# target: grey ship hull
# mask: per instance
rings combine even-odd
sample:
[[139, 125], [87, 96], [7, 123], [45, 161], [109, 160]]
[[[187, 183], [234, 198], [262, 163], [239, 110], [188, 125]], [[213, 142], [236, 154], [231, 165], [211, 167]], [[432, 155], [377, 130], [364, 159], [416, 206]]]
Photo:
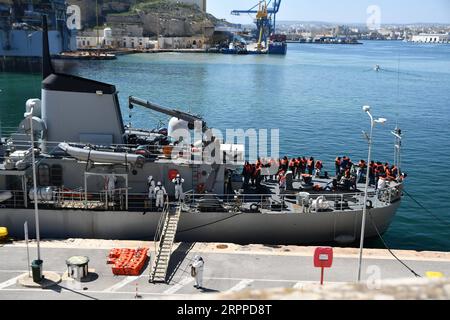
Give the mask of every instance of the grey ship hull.
[[[183, 213], [180, 220], [176, 240], [186, 242], [222, 242], [246, 244], [251, 243], [274, 244], [304, 244], [334, 242], [342, 243], [356, 241], [360, 236], [360, 231], [362, 211], [339, 211], [307, 214], [289, 213], [254, 214], [248, 213], [235, 214], [227, 213]], [[104, 239], [152, 240], [160, 218], [160, 213], [152, 213], [109, 211], [100, 212], [92, 211], [88, 212], [79, 210], [39, 210], [41, 237], [54, 239], [77, 238]], [[26, 220], [30, 227], [30, 236], [34, 234], [34, 209], [0, 209], [0, 225], [7, 226], [12, 237], [23, 238], [23, 225]], [[389, 226], [401, 202], [397, 201], [389, 206], [371, 209], [371, 215], [380, 233], [384, 233]], [[366, 238], [376, 237], [377, 233], [369, 215], [366, 224]]]

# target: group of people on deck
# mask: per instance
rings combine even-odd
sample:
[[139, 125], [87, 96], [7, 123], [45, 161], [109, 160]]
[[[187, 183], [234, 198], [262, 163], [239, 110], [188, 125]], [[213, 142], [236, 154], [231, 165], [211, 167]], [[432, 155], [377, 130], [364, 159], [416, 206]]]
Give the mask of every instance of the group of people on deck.
[[356, 189], [357, 183], [364, 183], [367, 176], [367, 169], [369, 176], [369, 186], [373, 186], [377, 189], [384, 189], [389, 181], [394, 181], [401, 182], [406, 177], [406, 173], [401, 173], [397, 166], [386, 163], [371, 161], [368, 167], [366, 160], [361, 160], [355, 165], [348, 156], [343, 157], [337, 157], [335, 161], [336, 176], [338, 181], [342, 184], [351, 186], [355, 191]]
[[[292, 174], [292, 179], [297, 179], [317, 177], [328, 178], [328, 172], [324, 171], [324, 166], [323, 161], [314, 159], [314, 157], [295, 157], [290, 159], [286, 156], [280, 159], [258, 159], [253, 165], [248, 161], [245, 162], [242, 174], [244, 178], [244, 188], [251, 186], [259, 188], [263, 180], [269, 180], [278, 181], [279, 185], [281, 189], [286, 188], [286, 178], [287, 174]], [[366, 161], [361, 159], [358, 163], [354, 163], [348, 156], [344, 156], [335, 158], [335, 183], [345, 190], [357, 190], [357, 183], [364, 183], [368, 172], [369, 176], [369, 185], [379, 189], [384, 189], [389, 181], [394, 181], [401, 182], [406, 177], [406, 173], [401, 173], [397, 167], [388, 163], [384, 163], [372, 161], [368, 166]]]
[[[155, 203], [155, 205], [158, 211], [163, 209], [165, 203], [167, 199], [167, 192], [161, 181], [156, 182], [153, 177], [154, 176], [149, 176], [147, 180], [148, 192], [148, 199], [153, 207], [153, 200]], [[183, 184], [186, 181], [177, 173], [176, 177], [171, 180], [175, 187], [175, 200], [180, 201], [184, 199]]]
[[320, 159], [316, 161], [313, 157], [308, 158], [306, 157], [289, 158], [286, 156], [279, 159], [263, 159], [259, 158], [256, 162], [252, 164], [248, 161], [246, 161], [243, 169], [242, 175], [244, 178], [244, 187], [254, 186], [258, 188], [260, 187], [263, 180], [267, 181], [268, 180], [278, 181], [281, 188], [285, 188], [286, 174], [291, 173], [293, 179], [301, 179], [302, 175], [306, 175], [319, 177], [322, 175], [323, 167], [323, 163]]

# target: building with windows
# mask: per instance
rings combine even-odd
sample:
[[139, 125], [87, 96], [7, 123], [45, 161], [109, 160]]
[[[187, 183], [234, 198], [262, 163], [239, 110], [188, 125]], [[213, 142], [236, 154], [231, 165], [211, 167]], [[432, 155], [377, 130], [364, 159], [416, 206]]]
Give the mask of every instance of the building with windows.
[[412, 42], [423, 43], [450, 43], [450, 34], [428, 34], [422, 33], [418, 35], [413, 35], [411, 39]]

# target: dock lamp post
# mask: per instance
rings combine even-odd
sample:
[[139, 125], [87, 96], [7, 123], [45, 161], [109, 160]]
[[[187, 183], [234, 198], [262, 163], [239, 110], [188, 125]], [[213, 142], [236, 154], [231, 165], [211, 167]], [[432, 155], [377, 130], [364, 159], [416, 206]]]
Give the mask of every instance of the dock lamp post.
[[42, 267], [43, 261], [41, 260], [40, 247], [40, 239], [39, 216], [38, 208], [37, 189], [36, 166], [35, 160], [34, 143], [33, 116], [34, 110], [34, 106], [31, 106], [30, 110], [24, 114], [24, 117], [29, 119], [30, 123], [30, 131], [32, 154], [32, 159], [33, 181], [33, 190], [34, 204], [35, 218], [35, 222], [37, 249], [37, 260], [33, 261], [32, 265], [33, 275], [33, 282], [39, 282], [42, 278]]
[[367, 167], [365, 188], [363, 208], [363, 212], [361, 229], [360, 244], [359, 260], [358, 271], [358, 282], [362, 281], [361, 280], [361, 275], [362, 257], [364, 244], [365, 230], [366, 219], [367, 209], [368, 191], [369, 183], [369, 167], [371, 159], [371, 151], [373, 140], [373, 130], [376, 123], [383, 124], [387, 122], [387, 119], [384, 118], [374, 119], [370, 112], [370, 106], [364, 106], [363, 111], [367, 113], [370, 118], [371, 124], [370, 135], [365, 134], [368, 141], [368, 158]]

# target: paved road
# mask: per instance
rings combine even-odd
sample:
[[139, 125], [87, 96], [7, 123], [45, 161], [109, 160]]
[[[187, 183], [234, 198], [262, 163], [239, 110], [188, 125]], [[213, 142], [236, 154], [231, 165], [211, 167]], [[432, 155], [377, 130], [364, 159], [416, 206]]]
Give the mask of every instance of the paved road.
[[[25, 288], [16, 283], [17, 278], [26, 271], [27, 262], [26, 247], [7, 245], [0, 248], [0, 300], [19, 299], [134, 299], [137, 290], [142, 299], [156, 299], [167, 298], [186, 299], [193, 298], [193, 294], [203, 295], [220, 292], [229, 292], [252, 289], [285, 287], [290, 288], [300, 288], [304, 285], [318, 282], [321, 272], [312, 266], [312, 257], [303, 255], [257, 254], [250, 252], [229, 253], [211, 252], [195, 252], [189, 244], [181, 244], [174, 253], [169, 268], [170, 284], [148, 284], [149, 267], [147, 266], [142, 275], [137, 277], [114, 276], [106, 262], [109, 249], [51, 248], [41, 248], [44, 262], [44, 270], [56, 272], [62, 275], [66, 270], [65, 259], [75, 255], [85, 255], [90, 257], [89, 269], [94, 269], [98, 276], [94, 281], [86, 283], [77, 283], [73, 281], [64, 281], [60, 285], [46, 290]], [[363, 265], [363, 279], [373, 283], [373, 279], [414, 278], [411, 272], [395, 260], [387, 257], [365, 259]], [[350, 282], [355, 281], [358, 261], [356, 255], [335, 258], [333, 268], [325, 272], [325, 278], [329, 283]], [[450, 264], [448, 260], [430, 259], [421, 260], [409, 258], [405, 262], [420, 275], [424, 275], [428, 271], [438, 271], [450, 276]], [[189, 264], [196, 254], [201, 254], [205, 261], [204, 285], [207, 289], [201, 292], [192, 287], [194, 283], [190, 275]], [[34, 259], [35, 249], [31, 248], [31, 258]]]

